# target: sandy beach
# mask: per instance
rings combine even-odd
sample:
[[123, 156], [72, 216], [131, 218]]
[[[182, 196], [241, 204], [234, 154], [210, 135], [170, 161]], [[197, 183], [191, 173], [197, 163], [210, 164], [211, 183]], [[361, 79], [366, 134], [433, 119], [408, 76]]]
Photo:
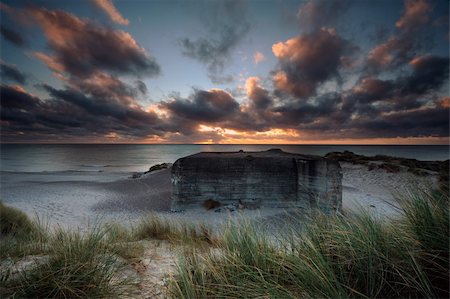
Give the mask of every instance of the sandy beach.
[[[104, 174], [104, 181], [95, 180], [89, 180], [89, 176], [83, 175], [76, 177], [69, 176], [59, 180], [53, 176], [47, 180], [43, 180], [35, 174], [21, 174], [19, 179], [12, 174], [8, 174], [8, 182], [2, 181], [1, 197], [4, 203], [20, 209], [33, 217], [37, 217], [51, 226], [60, 226], [73, 228], [91, 226], [99, 222], [112, 221], [124, 224], [133, 224], [148, 213], [157, 213], [163, 217], [210, 224], [222, 223], [230, 218], [236, 218], [240, 217], [266, 219], [285, 214], [285, 210], [272, 208], [263, 208], [255, 210], [244, 210], [231, 213], [227, 212], [216, 213], [212, 211], [206, 211], [202, 208], [188, 210], [181, 213], [174, 213], [170, 211], [171, 193], [170, 168], [149, 173], [134, 179], [125, 174], [120, 178]], [[343, 178], [343, 212], [355, 210], [362, 208], [372, 211], [378, 215], [390, 217], [396, 215], [394, 193], [399, 192], [411, 186], [434, 186], [437, 181], [437, 173], [431, 173], [426, 176], [417, 176], [403, 169], [396, 173], [390, 173], [383, 169], [375, 169], [371, 170], [365, 165], [341, 162]]]

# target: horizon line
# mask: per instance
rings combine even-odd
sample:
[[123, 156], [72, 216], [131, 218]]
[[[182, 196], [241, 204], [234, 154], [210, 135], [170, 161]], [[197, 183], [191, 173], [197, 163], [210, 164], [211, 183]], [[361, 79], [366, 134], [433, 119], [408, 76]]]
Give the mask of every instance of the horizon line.
[[429, 144], [415, 143], [403, 143], [399, 144], [391, 143], [382, 144], [378, 143], [300, 143], [296, 144], [292, 143], [103, 143], [81, 142], [65, 142], [61, 143], [53, 142], [0, 142], [0, 146], [3, 145], [259, 145], [269, 145], [292, 146], [450, 146], [448, 143], [433, 143]]

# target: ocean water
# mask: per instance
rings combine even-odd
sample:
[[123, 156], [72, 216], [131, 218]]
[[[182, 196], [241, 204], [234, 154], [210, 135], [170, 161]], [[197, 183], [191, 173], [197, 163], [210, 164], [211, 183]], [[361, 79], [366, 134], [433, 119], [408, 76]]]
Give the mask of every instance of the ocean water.
[[110, 174], [120, 174], [146, 171], [152, 165], [165, 162], [173, 162], [179, 158], [202, 151], [236, 151], [240, 150], [251, 151], [260, 151], [272, 148], [279, 148], [288, 152], [317, 155], [324, 155], [329, 152], [347, 150], [359, 154], [371, 156], [379, 154], [423, 160], [444, 160], [449, 159], [449, 145], [404, 145], [400, 146], [394, 145], [369, 145], [365, 146], [357, 145], [157, 145], [95, 144], [70, 145], [36, 144], [1, 144], [0, 149], [0, 168], [2, 177], [10, 173], [32, 173], [70, 175], [78, 177]]

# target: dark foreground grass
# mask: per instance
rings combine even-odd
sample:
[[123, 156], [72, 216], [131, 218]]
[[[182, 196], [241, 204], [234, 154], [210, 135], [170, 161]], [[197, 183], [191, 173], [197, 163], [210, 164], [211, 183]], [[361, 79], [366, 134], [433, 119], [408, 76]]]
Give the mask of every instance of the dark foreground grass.
[[117, 276], [121, 269], [126, 265], [126, 261], [120, 257], [132, 249], [125, 241], [130, 236], [121, 234], [122, 230], [109, 226], [95, 228], [87, 232], [60, 230], [50, 232], [43, 228], [39, 223], [29, 220], [25, 214], [15, 209], [0, 204], [0, 228], [2, 233], [0, 237], [0, 298], [114, 298], [126, 296], [132, 289], [134, 282]]
[[32, 269], [27, 269], [9, 277], [8, 273], [4, 274], [1, 291], [3, 295], [15, 298], [109, 298], [125, 295], [129, 291], [127, 281], [116, 279], [115, 274], [119, 272], [124, 263], [118, 256], [116, 250], [105, 238], [106, 231], [95, 228], [92, 232], [86, 233], [62, 231], [55, 232], [49, 239], [47, 243], [46, 258], [43, 263], [37, 263]]
[[301, 232], [294, 230], [288, 231], [274, 239], [249, 224], [231, 226], [227, 229], [218, 245], [218, 249], [207, 254], [192, 251], [184, 255], [179, 261], [177, 274], [171, 285], [171, 292], [174, 298], [299, 298], [303, 297], [334, 298], [364, 297], [369, 298], [449, 298], [449, 198], [447, 193], [414, 191], [399, 199], [399, 207], [404, 215], [399, 219], [390, 221], [382, 220], [363, 212], [346, 216], [338, 215], [334, 216], [314, 215], [306, 229]]
[[197, 226], [183, 222], [169, 221], [154, 215], [148, 215], [134, 227], [127, 228], [112, 222], [83, 232], [59, 229], [51, 231], [36, 222], [30, 220], [23, 212], [0, 204], [1, 221], [0, 250], [0, 298], [106, 298], [133, 297], [137, 290], [135, 278], [128, 278], [120, 274], [122, 269], [128, 265], [141, 255], [144, 249], [140, 240], [149, 239], [165, 240], [185, 245], [190, 248], [203, 248], [211, 245], [213, 240], [208, 229], [204, 226]]

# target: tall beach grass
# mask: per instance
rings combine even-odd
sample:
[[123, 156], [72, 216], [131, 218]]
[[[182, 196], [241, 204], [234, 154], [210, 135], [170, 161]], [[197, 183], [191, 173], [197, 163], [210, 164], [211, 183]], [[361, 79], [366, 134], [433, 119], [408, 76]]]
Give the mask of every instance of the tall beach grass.
[[193, 250], [180, 258], [177, 273], [171, 284], [171, 293], [174, 298], [301, 298], [305, 297], [324, 298], [348, 298], [352, 297], [365, 298], [449, 298], [449, 198], [448, 193], [437, 191], [422, 191], [414, 190], [397, 199], [402, 217], [388, 221], [363, 211], [348, 215], [325, 215], [314, 212], [304, 230], [291, 229], [274, 238], [249, 223], [231, 226], [227, 228], [216, 250], [206, 253]]
[[131, 292], [134, 282], [126, 279], [117, 279], [117, 275], [126, 264], [121, 256], [129, 247], [125, 248], [123, 244], [124, 236], [117, 234], [117, 230], [107, 227], [96, 227], [86, 232], [58, 229], [50, 231], [38, 222], [32, 221], [22, 212], [16, 209], [0, 204], [0, 298], [108, 298], [125, 296]]

